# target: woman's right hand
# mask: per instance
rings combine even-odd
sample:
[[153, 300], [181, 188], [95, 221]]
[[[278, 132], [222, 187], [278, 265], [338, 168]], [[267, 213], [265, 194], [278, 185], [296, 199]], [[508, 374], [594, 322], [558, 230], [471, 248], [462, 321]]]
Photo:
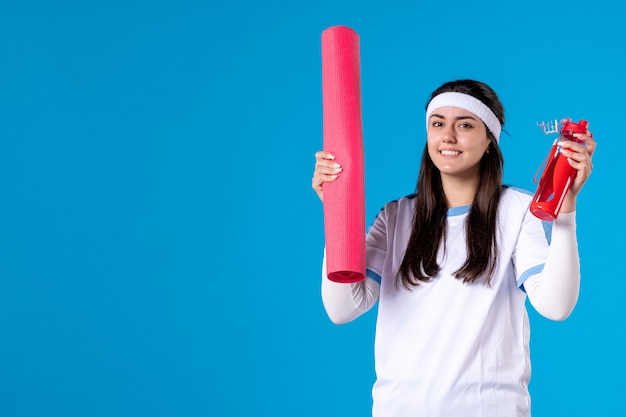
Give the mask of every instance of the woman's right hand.
[[323, 183], [334, 181], [342, 170], [341, 165], [334, 161], [335, 156], [328, 152], [324, 151], [320, 151], [315, 154], [316, 161], [313, 178], [312, 179], [312, 187], [319, 197], [323, 202]]

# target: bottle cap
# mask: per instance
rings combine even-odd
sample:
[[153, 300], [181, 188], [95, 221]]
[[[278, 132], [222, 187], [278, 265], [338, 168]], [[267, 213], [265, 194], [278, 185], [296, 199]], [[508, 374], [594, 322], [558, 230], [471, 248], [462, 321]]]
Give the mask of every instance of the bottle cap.
[[587, 129], [588, 123], [586, 120], [581, 120], [577, 123], [570, 121], [564, 122], [563, 126], [561, 130], [562, 134], [563, 132], [580, 133], [585, 134], [587, 133]]

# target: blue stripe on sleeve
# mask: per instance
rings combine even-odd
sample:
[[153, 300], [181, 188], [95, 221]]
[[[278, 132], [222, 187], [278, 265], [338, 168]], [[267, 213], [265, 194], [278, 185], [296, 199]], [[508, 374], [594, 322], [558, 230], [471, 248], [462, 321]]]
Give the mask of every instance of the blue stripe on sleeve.
[[522, 275], [521, 275], [517, 281], [517, 285], [520, 289], [524, 290], [523, 287], [524, 282], [532, 275], [539, 273], [543, 270], [545, 264], [540, 264], [526, 270]]
[[371, 279], [378, 283], [380, 286], [382, 280], [380, 275], [369, 269], [367, 269], [366, 272], [366, 276]]
[[553, 222], [546, 221], [542, 221], [542, 223], [545, 235], [549, 244], [551, 243], [552, 231]]

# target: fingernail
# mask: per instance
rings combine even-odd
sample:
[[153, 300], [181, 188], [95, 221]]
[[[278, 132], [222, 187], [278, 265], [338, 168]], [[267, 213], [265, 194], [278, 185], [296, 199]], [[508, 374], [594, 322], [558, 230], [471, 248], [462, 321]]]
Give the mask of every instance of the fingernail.
[[335, 158], [335, 156], [329, 153], [327, 155], [328, 160], [329, 159], [334, 160]]
[[334, 163], [333, 166], [333, 168], [339, 168], [341, 167], [340, 164], [336, 163]]

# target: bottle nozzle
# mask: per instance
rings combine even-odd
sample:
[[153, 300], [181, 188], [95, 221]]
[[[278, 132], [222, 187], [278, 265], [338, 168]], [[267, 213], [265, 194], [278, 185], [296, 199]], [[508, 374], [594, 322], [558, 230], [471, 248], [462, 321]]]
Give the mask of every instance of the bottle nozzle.
[[547, 122], [543, 121], [541, 123], [537, 123], [537, 126], [541, 128], [543, 130], [544, 134], [549, 134], [558, 133], [559, 129], [559, 122], [556, 120], [552, 120]]
[[539, 127], [543, 129], [544, 134], [552, 134], [559, 133], [559, 127], [570, 121], [569, 117], [564, 119], [558, 120], [557, 119], [551, 120], [547, 122], [542, 121], [541, 123], [537, 123], [538, 128]]

